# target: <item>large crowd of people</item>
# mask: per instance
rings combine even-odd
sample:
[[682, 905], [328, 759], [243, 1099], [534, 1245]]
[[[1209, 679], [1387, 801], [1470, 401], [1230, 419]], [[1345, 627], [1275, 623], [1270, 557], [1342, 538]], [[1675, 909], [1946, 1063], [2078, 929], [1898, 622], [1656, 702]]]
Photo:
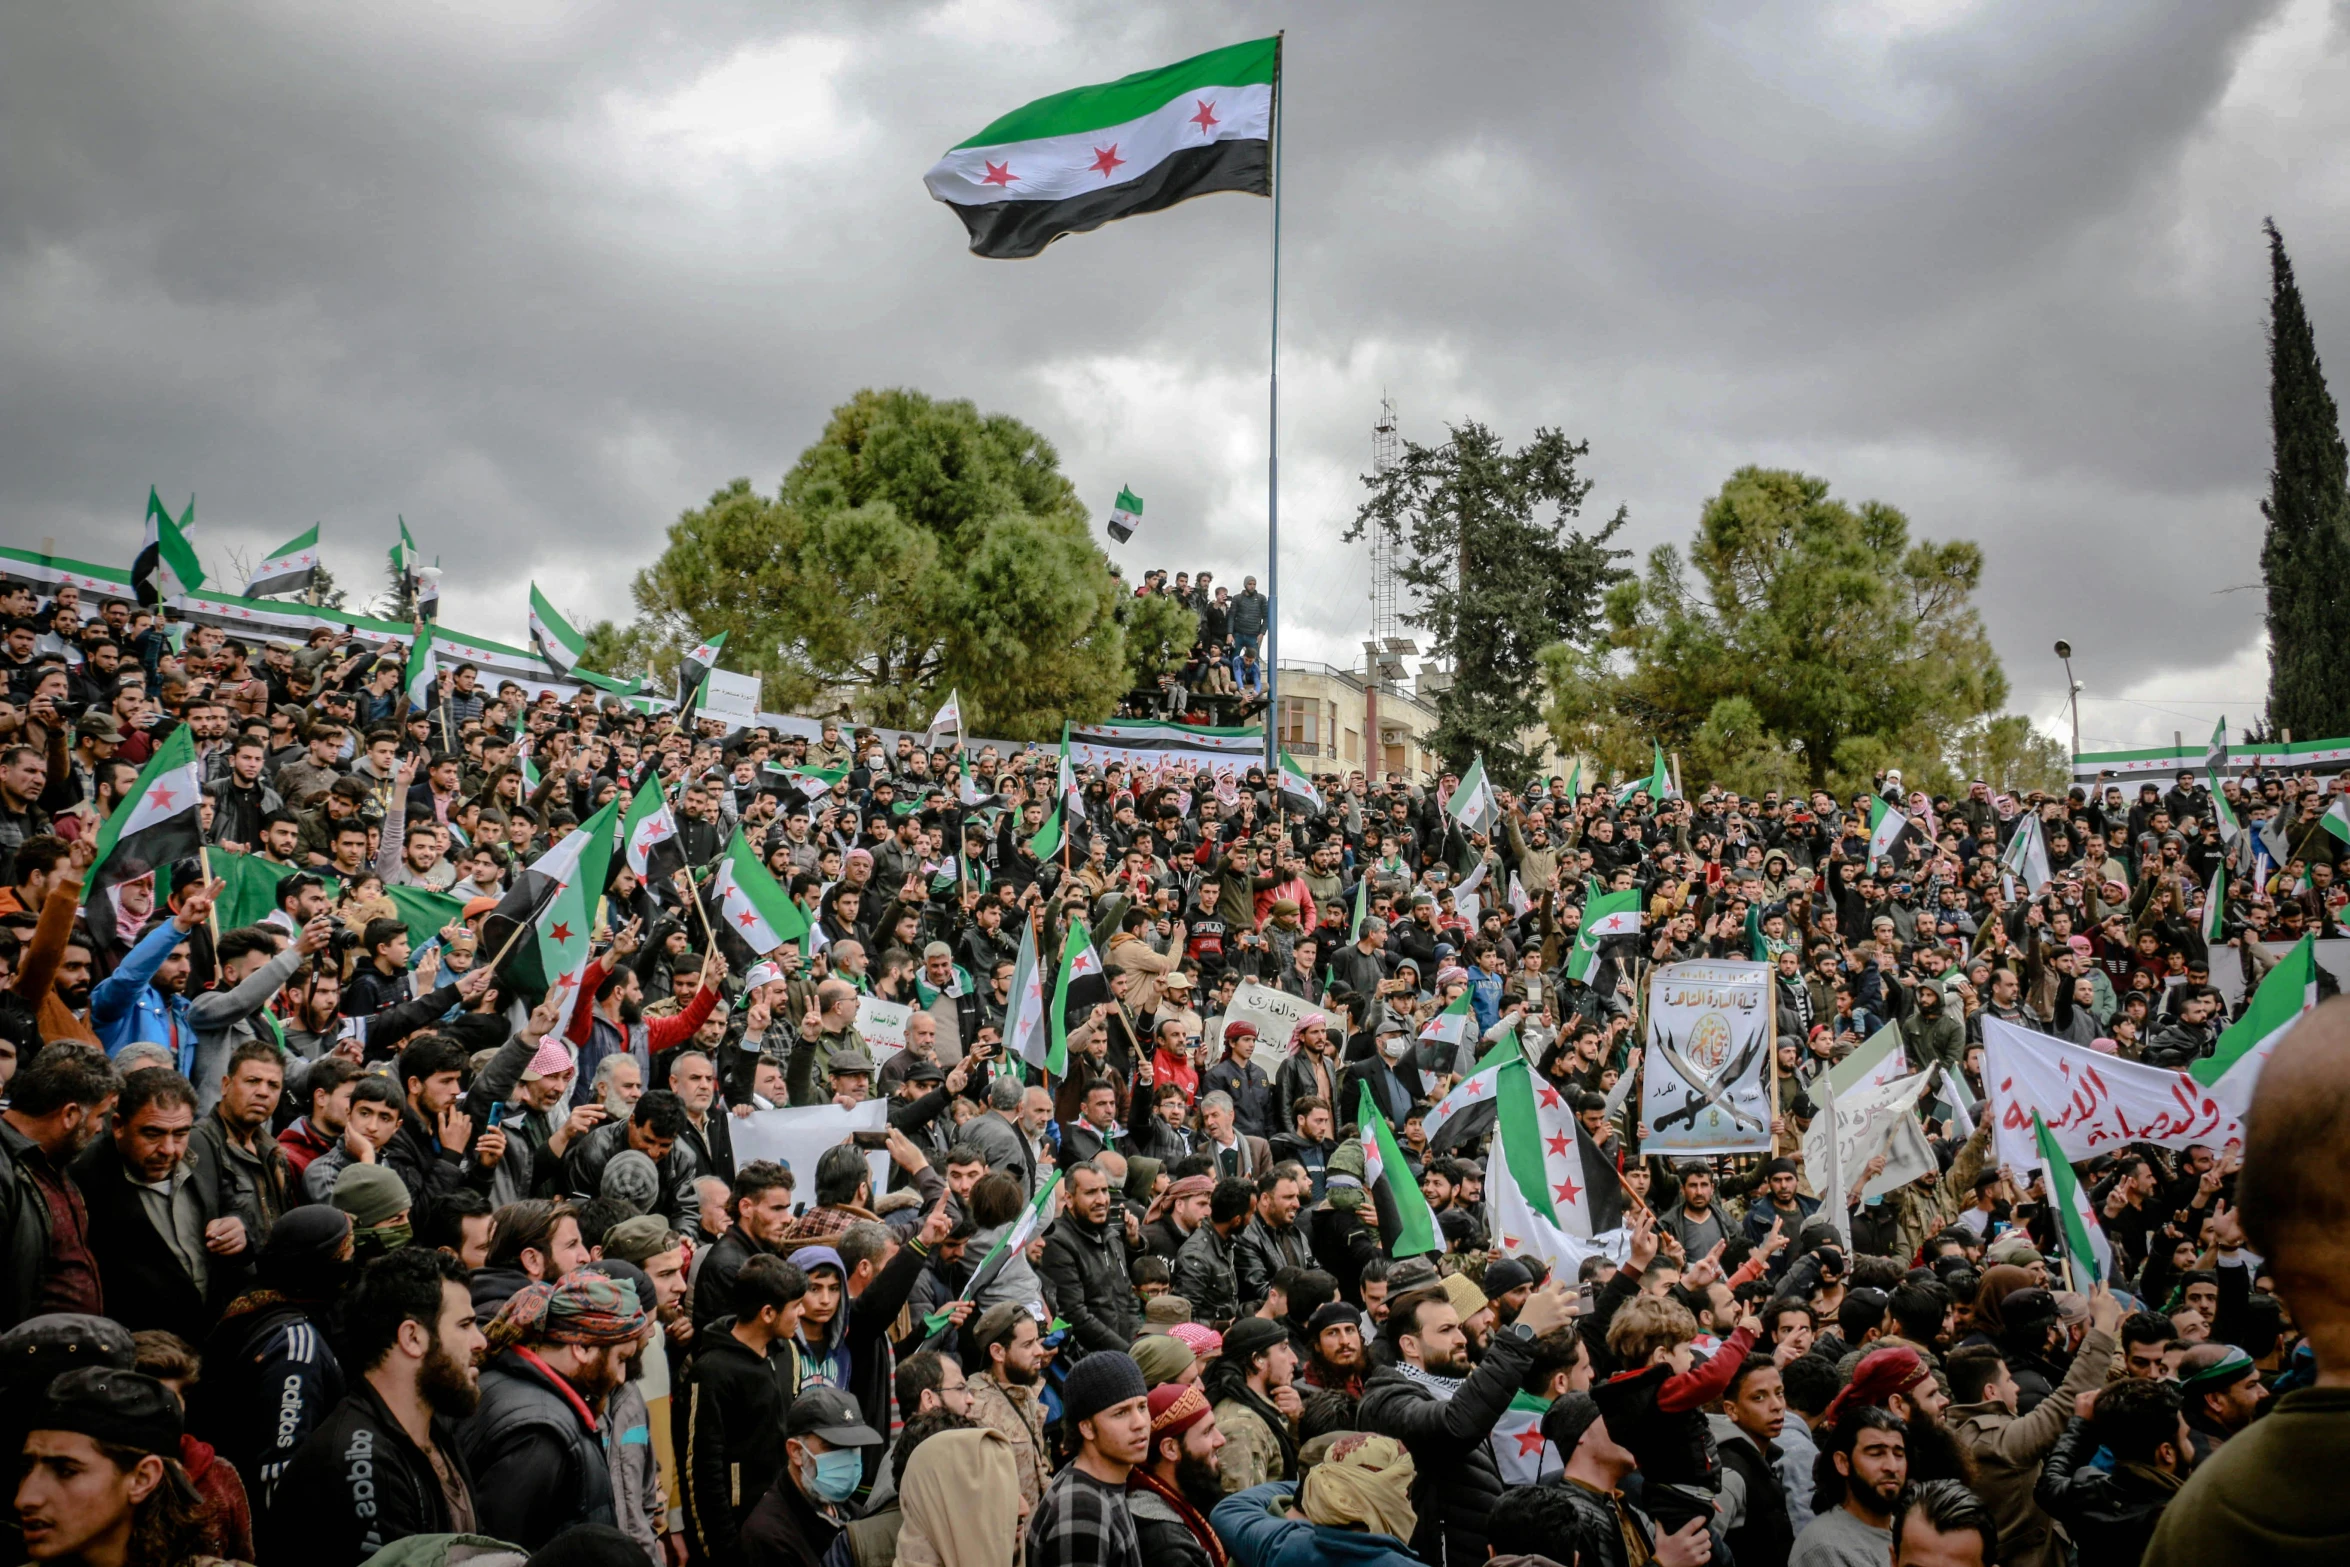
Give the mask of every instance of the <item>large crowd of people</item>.
[[[2290, 775], [2176, 780], [2013, 796], [1988, 779], [1936, 796], [1888, 774], [1855, 796], [1499, 789], [1489, 831], [1463, 833], [1444, 779], [1330, 773], [1304, 812], [1257, 766], [1216, 778], [1193, 756], [1079, 767], [1067, 801], [1053, 750], [964, 754], [827, 720], [807, 737], [639, 712], [597, 691], [530, 694], [456, 666], [413, 706], [397, 651], [335, 634], [266, 645], [20, 582], [0, 584], [0, 1294], [0, 1440], [21, 1465], [0, 1525], [26, 1560], [120, 1567], [500, 1561], [762, 1567], [890, 1563], [1198, 1567], [1551, 1561], [1565, 1567], [2114, 1567], [2343, 1561], [2350, 1510], [2325, 1477], [2350, 1443], [2350, 1006], [2326, 1001], [2269, 1058], [2240, 1147], [2117, 1145], [2074, 1169], [2114, 1260], [2083, 1279], [2048, 1173], [1994, 1157], [1981, 1036], [1990, 1018], [2132, 1061], [2191, 1068], [2293, 939], [2340, 933], [2343, 845], [2313, 825], [2350, 780]], [[1780, 1072], [1770, 1154], [1660, 1158], [1622, 1081], [1641, 1070], [1642, 973], [1706, 956], [1772, 965]], [[1476, 1142], [1431, 1145], [1426, 1115], [1493, 1042], [1512, 1039], [1620, 1173], [1629, 1219], [1572, 1269], [1502, 1253]], [[537, 991], [504, 966], [482, 927], [535, 858], [656, 776], [674, 801], [681, 874], [643, 876], [615, 855], [584, 972]], [[1827, 1069], [1887, 1028], [1947, 1085], [1918, 1112], [1935, 1170], [1865, 1197], [1882, 1160], [1831, 1185], [1801, 1154]], [[203, 853], [85, 902], [104, 824], [138, 792], [141, 764], [185, 725], [204, 780]], [[1105, 988], [1063, 1017], [1067, 1070], [1048, 1074], [1004, 1037], [1027, 944], [1050, 972], [1082, 923]], [[808, 919], [805, 939], [745, 952], [695, 884], [739, 831]], [[797, 1167], [738, 1154], [765, 1113], [883, 1101], [882, 1123]], [[1570, 962], [1593, 889], [1637, 892], [1643, 921]], [[2034, 895], [2000, 865], [2025, 817], [2037, 817], [2052, 874]], [[1282, 992], [1302, 1015], [1284, 1039], [1233, 1007], [1243, 982]], [[1357, 1121], [1366, 1101], [1392, 1126], [1404, 1168], [1367, 1163]], [[1215, 664], [1262, 632], [1219, 587]], [[1407, 1182], [1433, 1215], [1433, 1250], [1390, 1235]], [[1904, 811], [1917, 829], [1871, 860], [1875, 803]], [[413, 929], [414, 888], [449, 895], [445, 928]], [[273, 907], [219, 915], [266, 864]], [[903, 1019], [903, 1044], [866, 1037], [874, 1001]], [[2202, 904], [2220, 862], [2236, 867], [2223, 919]], [[1045, 858], [1031, 842], [1058, 806], [1070, 829]], [[1465, 995], [1468, 1029], [1428, 1029]]]

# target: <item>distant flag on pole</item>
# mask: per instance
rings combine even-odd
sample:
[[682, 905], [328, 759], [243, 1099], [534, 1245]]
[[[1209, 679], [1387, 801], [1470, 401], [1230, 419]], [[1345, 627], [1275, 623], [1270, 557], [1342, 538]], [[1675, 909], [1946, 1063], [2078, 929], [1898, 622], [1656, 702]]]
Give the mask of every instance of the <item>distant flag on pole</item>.
[[707, 676], [718, 660], [726, 640], [726, 633], [721, 633], [717, 638], [697, 645], [684, 656], [679, 663], [677, 705], [682, 720], [690, 715]]
[[937, 749], [943, 735], [952, 734], [959, 742], [963, 735], [963, 720], [959, 703], [959, 690], [951, 692], [932, 719], [924, 740], [925, 749]]
[[2218, 720], [2207, 744], [2205, 760], [2206, 770], [2215, 773], [2225, 766], [2228, 752], [2226, 717], [2222, 715]]
[[1285, 749], [1279, 752], [1279, 792], [1284, 802], [1290, 808], [1318, 818], [1324, 811], [1323, 798], [1310, 777], [1295, 759]]
[[1461, 779], [1445, 807], [1445, 814], [1453, 820], [1465, 837], [1490, 832], [1499, 811], [1480, 756], [1473, 759], [1471, 767]]
[[173, 520], [151, 485], [142, 547], [132, 563], [131, 578], [137, 602], [149, 607], [199, 591], [205, 578], [195, 552], [185, 537], [193, 525], [194, 501], [192, 496], [184, 521]]
[[2031, 1112], [2035, 1139], [2044, 1167], [2058, 1222], [2061, 1245], [2074, 1270], [2073, 1288], [2084, 1291], [2091, 1290], [2112, 1274], [2113, 1252], [2085, 1189], [2080, 1184], [2071, 1165], [2037, 1108]]
[[1107, 522], [1107, 531], [1114, 541], [1126, 543], [1140, 524], [1144, 509], [1143, 500], [1129, 489], [1121, 487]]
[[2227, 872], [2224, 860], [2215, 864], [2205, 897], [2201, 931], [2207, 946], [2221, 944], [2224, 939]]
[[420, 634], [415, 637], [409, 652], [405, 688], [409, 702], [414, 710], [425, 711], [430, 705], [428, 699], [431, 688], [437, 676], [436, 628], [428, 622]]
[[529, 590], [529, 627], [532, 644], [543, 660], [558, 673], [570, 673], [579, 662], [585, 650], [585, 640], [557, 610], [533, 581]]
[[242, 595], [248, 599], [302, 594], [315, 582], [319, 564], [319, 527], [314, 525], [262, 559], [251, 575]]

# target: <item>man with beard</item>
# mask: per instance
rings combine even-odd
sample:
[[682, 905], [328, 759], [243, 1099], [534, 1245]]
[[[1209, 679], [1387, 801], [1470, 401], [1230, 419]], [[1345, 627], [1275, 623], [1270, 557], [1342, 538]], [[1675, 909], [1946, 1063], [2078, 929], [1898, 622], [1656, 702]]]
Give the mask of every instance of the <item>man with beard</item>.
[[32, 1316], [60, 1312], [102, 1313], [103, 1294], [83, 1194], [71, 1169], [76, 1157], [96, 1140], [121, 1091], [122, 1083], [96, 1047], [61, 1041], [47, 1046], [10, 1081], [10, 1103], [0, 1115], [0, 1212], [0, 1255], [6, 1262], [0, 1294], [9, 1327]]
[[1051, 1451], [1046, 1442], [1043, 1411], [1037, 1395], [1044, 1364], [1039, 1325], [1023, 1303], [1007, 1302], [990, 1308], [969, 1328], [970, 1340], [981, 1363], [977, 1374], [968, 1377], [972, 1420], [1003, 1435], [1012, 1446], [1026, 1510], [1034, 1510], [1051, 1472]]
[[478, 1480], [478, 1532], [536, 1551], [565, 1529], [581, 1522], [617, 1526], [611, 1476], [601, 1440], [600, 1416], [606, 1397], [624, 1381], [628, 1357], [652, 1317], [629, 1285], [585, 1271], [527, 1286], [510, 1298], [488, 1328], [493, 1357], [481, 1370], [481, 1406], [462, 1434], [464, 1453]]
[[1971, 1482], [1974, 1470], [1965, 1450], [1943, 1418], [1951, 1402], [1936, 1381], [1931, 1366], [1906, 1344], [1872, 1349], [1857, 1362], [1852, 1380], [1831, 1404], [1824, 1421], [1832, 1425], [1845, 1407], [1872, 1405], [1888, 1409], [1903, 1422], [1909, 1475], [1915, 1480], [1954, 1479]]
[[1830, 1468], [1822, 1475], [1821, 1504], [1836, 1494], [1835, 1504], [1825, 1506], [1797, 1538], [1789, 1558], [1789, 1567], [1883, 1567], [1890, 1560], [1893, 1516], [1907, 1482], [1907, 1460], [1902, 1425], [1890, 1412], [1872, 1405], [1847, 1410], [1834, 1426], [1827, 1450]]
[[1220, 1567], [1225, 1555], [1207, 1517], [1224, 1496], [1222, 1450], [1226, 1444], [1208, 1397], [1197, 1384], [1170, 1384], [1153, 1389], [1148, 1397], [1151, 1424], [1147, 1459], [1128, 1476], [1128, 1502], [1145, 1562], [1172, 1567]]
[[2064, 1555], [2052, 1521], [2033, 1498], [2044, 1459], [2057, 1442], [2080, 1394], [2103, 1384], [2115, 1353], [2114, 1335], [2122, 1308], [2102, 1283], [2090, 1298], [2091, 1326], [2070, 1370], [2051, 1396], [2019, 1415], [2019, 1387], [1999, 1349], [1985, 1345], [1957, 1351], [1950, 1357], [1952, 1430], [1972, 1459], [1976, 1474], [1970, 1484], [1991, 1508], [2001, 1527], [2000, 1558], [2005, 1567], [2059, 1567]]
[[[2178, 1384], [2164, 1380], [2126, 1377], [2097, 1391], [2088, 1418], [2075, 1415], [2045, 1462], [2035, 1495], [2041, 1507], [2063, 1524], [2078, 1547], [2082, 1567], [2138, 1567], [2163, 1513], [2194, 1466], [2194, 1451]], [[2112, 1457], [2111, 1469], [2100, 1469], [2093, 1462], [2101, 1445]]]
[[1317, 1309], [1308, 1322], [1310, 1352], [1302, 1376], [1311, 1387], [1344, 1393], [1351, 1398], [1360, 1399], [1366, 1368], [1361, 1330], [1362, 1312], [1342, 1301], [1333, 1301]]
[[459, 1439], [459, 1423], [474, 1412], [479, 1396], [476, 1364], [486, 1344], [459, 1263], [436, 1250], [411, 1246], [370, 1264], [343, 1303], [343, 1342], [360, 1381], [297, 1450], [260, 1521], [261, 1555], [270, 1560], [297, 1560], [323, 1567], [355, 1567], [391, 1541], [415, 1534], [472, 1533], [479, 1527], [475, 1488]]
[[1209, 1363], [1198, 1383], [1211, 1399], [1229, 1454], [1221, 1488], [1229, 1494], [1271, 1481], [1290, 1481], [1298, 1478], [1296, 1429], [1304, 1404], [1294, 1384], [1297, 1356], [1287, 1331], [1279, 1322], [1253, 1317], [1238, 1322], [1224, 1335], [1221, 1353]]
[[191, 1391], [191, 1423], [248, 1482], [254, 1506], [266, 1509], [277, 1481], [306, 1438], [346, 1396], [345, 1376], [325, 1333], [331, 1307], [352, 1279], [353, 1223], [342, 1210], [308, 1204], [293, 1211], [273, 1228], [260, 1256], [255, 1285], [232, 1301], [203, 1353], [203, 1376]]

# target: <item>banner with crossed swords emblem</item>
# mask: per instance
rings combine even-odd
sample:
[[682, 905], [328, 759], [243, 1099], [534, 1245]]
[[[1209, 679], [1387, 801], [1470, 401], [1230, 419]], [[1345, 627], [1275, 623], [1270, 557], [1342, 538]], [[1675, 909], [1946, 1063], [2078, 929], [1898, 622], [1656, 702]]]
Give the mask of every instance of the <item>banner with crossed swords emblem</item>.
[[1755, 962], [1701, 961], [1660, 966], [1651, 974], [1646, 1017], [1646, 1062], [1641, 1120], [1649, 1130], [1643, 1151], [1669, 1153], [1767, 1153], [1771, 1148], [1769, 1076], [1775, 1002], [1769, 966]]

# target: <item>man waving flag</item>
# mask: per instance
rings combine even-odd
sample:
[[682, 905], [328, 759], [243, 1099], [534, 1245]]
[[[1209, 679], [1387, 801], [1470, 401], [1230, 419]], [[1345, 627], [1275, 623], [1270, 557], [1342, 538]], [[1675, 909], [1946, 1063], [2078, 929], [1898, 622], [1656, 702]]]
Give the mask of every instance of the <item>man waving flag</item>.
[[118, 933], [117, 898], [120, 889], [180, 860], [198, 858], [203, 844], [200, 820], [201, 776], [194, 750], [193, 731], [183, 723], [174, 727], [141, 771], [136, 789], [123, 799], [97, 833], [95, 859], [86, 877], [84, 901], [92, 931], [103, 945], [128, 944]]
[[677, 704], [681, 721], [690, 716], [706, 678], [721, 654], [727, 634], [722, 632], [717, 638], [697, 645], [682, 658], [678, 667], [678, 687]]
[[551, 990], [562, 994], [560, 1016], [552, 1037], [560, 1037], [575, 1008], [588, 960], [592, 927], [607, 875], [619, 805], [614, 799], [550, 848], [520, 874], [483, 923], [483, 940], [493, 953], [506, 952], [498, 967], [532, 1007]]
[[755, 956], [765, 957], [783, 945], [799, 941], [811, 926], [806, 914], [760, 861], [737, 826], [711, 876], [710, 889], [720, 923]]
[[641, 882], [666, 889], [676, 872], [686, 867], [673, 815], [657, 772], [647, 776], [632, 798], [622, 824], [625, 861]]

